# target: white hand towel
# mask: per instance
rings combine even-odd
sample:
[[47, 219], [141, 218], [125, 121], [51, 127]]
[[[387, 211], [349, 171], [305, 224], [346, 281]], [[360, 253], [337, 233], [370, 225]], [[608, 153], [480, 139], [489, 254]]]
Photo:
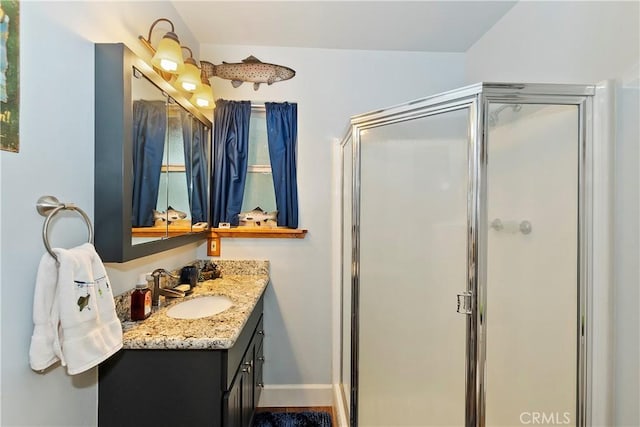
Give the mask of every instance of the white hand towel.
[[87, 243], [72, 249], [53, 249], [60, 263], [57, 269], [57, 281], [52, 299], [51, 284], [51, 266], [55, 266], [55, 262], [47, 253], [42, 257], [34, 299], [34, 321], [35, 325], [30, 354], [32, 368], [36, 370], [44, 369], [59, 359], [71, 375], [83, 372], [99, 364], [122, 348], [122, 331], [121, 324], [116, 314], [114, 301], [110, 283], [103, 265], [93, 245]]

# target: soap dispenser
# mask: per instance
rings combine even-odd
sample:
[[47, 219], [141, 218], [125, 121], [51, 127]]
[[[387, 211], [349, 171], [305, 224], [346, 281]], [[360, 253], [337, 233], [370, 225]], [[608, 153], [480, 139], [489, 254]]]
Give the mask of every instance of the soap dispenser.
[[131, 295], [131, 320], [136, 321], [143, 320], [149, 317], [151, 313], [152, 303], [152, 299], [151, 290], [148, 288], [147, 273], [145, 273], [140, 275], [135, 289]]

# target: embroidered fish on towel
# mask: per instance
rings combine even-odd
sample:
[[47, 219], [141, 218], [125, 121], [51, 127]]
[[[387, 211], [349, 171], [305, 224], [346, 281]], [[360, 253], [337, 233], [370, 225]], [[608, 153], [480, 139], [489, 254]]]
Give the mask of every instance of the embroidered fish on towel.
[[224, 79], [231, 80], [232, 86], [235, 88], [239, 87], [243, 82], [254, 82], [254, 90], [258, 90], [261, 83], [266, 83], [270, 85], [276, 82], [287, 80], [293, 78], [296, 73], [293, 69], [280, 65], [265, 63], [253, 56], [249, 56], [239, 63], [230, 63], [224, 62], [218, 65], [215, 65], [207, 61], [200, 61], [202, 72], [208, 79], [214, 76]]
[[79, 306], [79, 311], [81, 311], [86, 307], [89, 311], [92, 308], [88, 307], [89, 300], [91, 295], [89, 293], [88, 295], [79, 297], [77, 301], [77, 305]]

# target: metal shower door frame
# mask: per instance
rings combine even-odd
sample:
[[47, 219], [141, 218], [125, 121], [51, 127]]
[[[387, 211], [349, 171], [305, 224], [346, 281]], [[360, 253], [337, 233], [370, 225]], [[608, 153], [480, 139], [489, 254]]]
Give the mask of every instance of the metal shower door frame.
[[[467, 318], [466, 341], [465, 404], [465, 427], [485, 427], [486, 377], [486, 341], [487, 327], [485, 313], [477, 307], [486, 307], [488, 231], [487, 200], [487, 147], [488, 111], [490, 103], [573, 105], [578, 107], [579, 126], [578, 207], [578, 286], [577, 341], [576, 427], [590, 426], [589, 355], [591, 351], [589, 337], [591, 324], [590, 313], [591, 276], [589, 267], [592, 259], [591, 245], [593, 220], [592, 215], [593, 203], [591, 190], [593, 154], [592, 116], [595, 87], [587, 85], [551, 84], [481, 83], [357, 116], [351, 118], [352, 156], [352, 252], [351, 303], [351, 374], [350, 426], [358, 427], [360, 255], [360, 206], [361, 190], [360, 183], [362, 131], [374, 128], [458, 110], [468, 109], [467, 232], [467, 265], [466, 292], [470, 297], [470, 312]], [[454, 306], [454, 295], [452, 295], [452, 310]]]
[[[593, 141], [592, 120], [595, 86], [587, 85], [557, 84], [504, 84], [486, 83], [478, 96], [479, 113], [477, 127], [479, 157], [477, 178], [478, 186], [477, 242], [479, 246], [477, 275], [478, 279], [477, 297], [475, 303], [490, 310], [487, 304], [487, 265], [489, 220], [487, 213], [487, 187], [489, 108], [490, 103], [511, 104], [527, 104], [572, 105], [578, 108], [578, 161], [577, 252], [577, 286], [576, 341], [576, 383], [575, 426], [580, 427], [591, 426], [590, 399], [591, 326], [592, 263], [593, 197], [592, 193], [593, 171]], [[486, 337], [488, 332], [486, 314], [477, 309], [475, 316], [477, 325], [478, 349], [477, 370], [476, 421], [467, 418], [467, 427], [485, 427], [486, 415]]]
[[[352, 191], [352, 258], [353, 266], [352, 270], [351, 311], [351, 390], [350, 425], [354, 427], [358, 426], [359, 330], [360, 260], [360, 159], [362, 132], [373, 128], [465, 109], [469, 109], [468, 122], [468, 146], [467, 193], [478, 190], [469, 187], [474, 181], [472, 174], [477, 170], [473, 165], [477, 163], [476, 130], [475, 124], [477, 115], [479, 84], [415, 101], [387, 109], [353, 117], [351, 121], [353, 186]], [[477, 394], [476, 376], [477, 356], [477, 345], [469, 337], [474, 336], [475, 324], [474, 316], [467, 316], [466, 335], [467, 339], [466, 354], [466, 373], [465, 402], [474, 401]], [[478, 233], [475, 229], [476, 223], [473, 206], [477, 197], [467, 197], [467, 259], [475, 259], [477, 243], [469, 239], [475, 239]], [[475, 261], [467, 264], [474, 266], [467, 269], [466, 292], [475, 293], [477, 276], [471, 273], [477, 264]], [[475, 419], [476, 407], [465, 403], [466, 418]], [[455, 294], [452, 294], [452, 309], [454, 309]]]

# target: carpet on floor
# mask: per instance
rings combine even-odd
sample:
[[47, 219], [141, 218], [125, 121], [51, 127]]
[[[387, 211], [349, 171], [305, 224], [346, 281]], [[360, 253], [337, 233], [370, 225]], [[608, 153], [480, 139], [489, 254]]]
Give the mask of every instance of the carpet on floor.
[[257, 412], [254, 417], [253, 427], [330, 427], [332, 426], [330, 414], [326, 412], [316, 412], [309, 411], [305, 412]]

